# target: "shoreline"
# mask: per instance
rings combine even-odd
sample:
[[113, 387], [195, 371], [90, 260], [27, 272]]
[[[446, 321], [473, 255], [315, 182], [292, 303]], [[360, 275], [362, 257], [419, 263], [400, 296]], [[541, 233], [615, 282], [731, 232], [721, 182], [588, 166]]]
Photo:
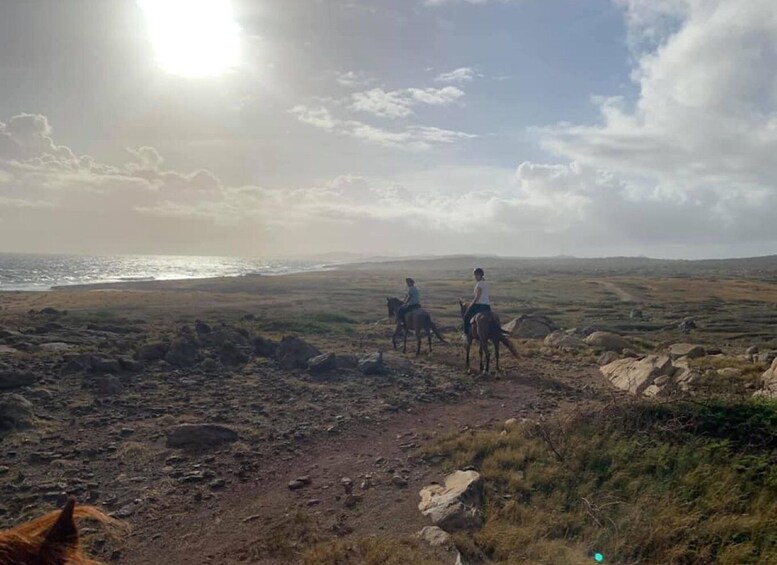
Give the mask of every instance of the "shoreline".
[[156, 278], [113, 280], [67, 284], [61, 284], [44, 287], [10, 288], [0, 288], [0, 294], [39, 293], [69, 291], [94, 290], [120, 286], [125, 290], [129, 289], [125, 285], [135, 286], [176, 284], [191, 282], [236, 280], [241, 279], [249, 279], [257, 277], [269, 277], [273, 278], [311, 273], [331, 272], [339, 269], [341, 265], [328, 264], [306, 269], [291, 270], [283, 272], [248, 273], [231, 275], [195, 277], [167, 278], [161, 279]]

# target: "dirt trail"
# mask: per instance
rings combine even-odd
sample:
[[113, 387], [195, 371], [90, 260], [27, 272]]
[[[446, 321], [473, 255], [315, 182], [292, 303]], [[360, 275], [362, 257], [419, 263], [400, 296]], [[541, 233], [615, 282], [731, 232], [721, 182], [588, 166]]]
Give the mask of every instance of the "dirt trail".
[[606, 290], [614, 294], [623, 302], [639, 302], [639, 299], [613, 282], [605, 281], [592, 281], [601, 286]]
[[[247, 558], [246, 550], [270, 520], [297, 508], [315, 516], [324, 527], [345, 526], [359, 536], [384, 533], [411, 534], [428, 524], [417, 510], [418, 490], [429, 482], [442, 479], [444, 472], [420, 457], [419, 448], [448, 433], [465, 429], [484, 429], [498, 427], [509, 417], [536, 419], [553, 414], [560, 408], [581, 407], [600, 401], [606, 389], [596, 368], [567, 361], [559, 363], [546, 359], [522, 359], [500, 379], [486, 378], [464, 399], [453, 404], [420, 405], [391, 415], [382, 421], [362, 421], [336, 436], [321, 435], [294, 457], [268, 459], [252, 482], [237, 485], [207, 501], [192, 501], [189, 507], [159, 509], [155, 515], [136, 525], [120, 563], [137, 564], [159, 563], [162, 556], [166, 565], [191, 564], [193, 555], [202, 563], [262, 563]], [[340, 480], [344, 477], [350, 477], [363, 500], [352, 509], [345, 508]], [[290, 480], [303, 475], [310, 475], [312, 485], [297, 491], [290, 491], [287, 485]], [[392, 484], [392, 477], [399, 473], [407, 479], [406, 487]], [[360, 482], [368, 480], [374, 485], [362, 491]], [[439, 370], [451, 371], [450, 367], [439, 366]]]

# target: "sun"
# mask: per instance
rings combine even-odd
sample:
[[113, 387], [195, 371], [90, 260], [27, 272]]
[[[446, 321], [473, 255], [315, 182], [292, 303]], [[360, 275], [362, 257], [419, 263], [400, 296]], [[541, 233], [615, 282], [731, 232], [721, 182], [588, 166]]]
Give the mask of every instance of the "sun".
[[240, 30], [234, 19], [234, 15], [229, 0], [137, 0], [145, 16], [150, 36], [160, 68], [170, 73], [187, 77], [208, 77], [221, 75], [239, 64]]

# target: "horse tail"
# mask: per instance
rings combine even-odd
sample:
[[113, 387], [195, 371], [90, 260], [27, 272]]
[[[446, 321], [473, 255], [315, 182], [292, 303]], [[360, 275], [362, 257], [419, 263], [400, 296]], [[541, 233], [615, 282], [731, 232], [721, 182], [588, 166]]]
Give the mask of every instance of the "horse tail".
[[438, 331], [435, 324], [430, 320], [430, 328], [436, 337], [443, 343], [447, 343], [446, 341], [443, 337]]
[[510, 351], [517, 360], [519, 358], [518, 353], [515, 347], [508, 337], [504, 333], [500, 333], [499, 338], [500, 342], [504, 344]]

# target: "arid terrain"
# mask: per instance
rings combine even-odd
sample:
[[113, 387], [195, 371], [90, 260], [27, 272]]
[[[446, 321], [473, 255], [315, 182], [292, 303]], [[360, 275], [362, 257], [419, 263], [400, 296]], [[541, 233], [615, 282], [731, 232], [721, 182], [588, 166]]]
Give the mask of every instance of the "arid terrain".
[[[456, 466], [452, 451], [434, 447], [463, 434], [501, 432], [505, 421], [550, 422], [632, 401], [630, 395], [607, 380], [598, 367], [623, 359], [644, 359], [682, 342], [703, 348], [705, 355], [677, 355], [695, 379], [656, 388], [657, 403], [712, 394], [743, 400], [759, 390], [777, 344], [777, 267], [770, 262], [755, 264], [700, 262], [696, 264], [563, 262], [554, 263], [484, 260], [495, 306], [504, 324], [523, 315], [548, 327], [533, 337], [512, 326], [519, 359], [502, 352], [502, 374], [480, 375], [465, 371], [457, 299], [470, 297], [471, 258], [361, 265], [299, 275], [107, 285], [30, 293], [0, 293], [0, 526], [8, 527], [63, 504], [70, 494], [129, 523], [132, 533], [114, 540], [94, 527], [85, 530], [87, 547], [99, 558], [118, 563], [454, 563], [457, 554], [418, 540], [414, 534], [431, 523], [418, 510], [418, 491]], [[387, 319], [386, 297], [402, 294], [404, 276], [416, 278], [423, 301], [448, 340], [419, 355], [391, 351], [392, 322]], [[628, 347], [611, 348], [589, 340], [594, 331], [608, 331], [626, 340]], [[545, 336], [553, 332], [576, 343], [569, 348]], [[591, 562], [583, 548], [565, 562]], [[488, 557], [504, 563], [495, 549]]]

